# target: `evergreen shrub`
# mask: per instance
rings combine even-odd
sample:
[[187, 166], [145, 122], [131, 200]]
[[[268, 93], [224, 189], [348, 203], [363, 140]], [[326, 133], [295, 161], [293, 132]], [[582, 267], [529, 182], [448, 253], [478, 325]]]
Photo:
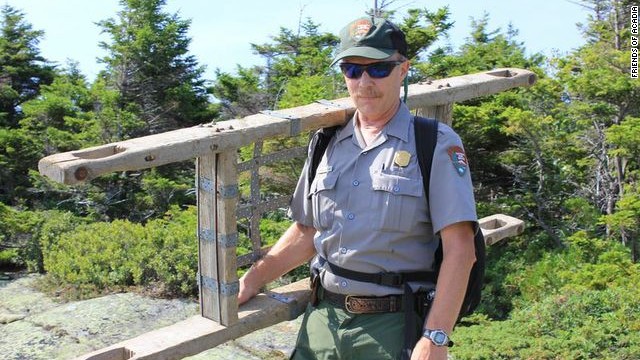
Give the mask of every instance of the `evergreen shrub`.
[[162, 295], [183, 296], [193, 296], [196, 292], [197, 253], [196, 226], [196, 212], [194, 207], [182, 212], [177, 208], [172, 208], [164, 218], [153, 220], [144, 225], [130, 222], [126, 220], [116, 220], [110, 223], [98, 222], [79, 226], [73, 231], [61, 234], [56, 243], [44, 251], [44, 262], [45, 268], [51, 277], [58, 282], [102, 289], [119, 289], [131, 286], [153, 286], [157, 288], [151, 290]]
[[640, 292], [640, 265], [631, 262], [629, 250], [619, 243], [590, 237], [584, 232], [579, 232], [568, 238], [569, 245], [567, 249], [549, 253], [536, 263], [525, 267], [509, 278], [507, 286], [517, 288], [518, 299], [513, 302], [514, 309], [505, 321], [490, 321], [480, 315], [474, 318], [475, 325], [457, 328], [455, 334], [456, 346], [451, 349], [455, 359], [640, 359], [640, 353]]

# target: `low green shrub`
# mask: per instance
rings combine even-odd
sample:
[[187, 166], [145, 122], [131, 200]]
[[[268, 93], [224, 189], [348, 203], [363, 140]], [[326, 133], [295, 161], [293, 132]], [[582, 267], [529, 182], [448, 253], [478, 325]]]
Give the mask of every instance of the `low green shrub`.
[[65, 233], [51, 249], [45, 253], [44, 262], [46, 270], [53, 276], [66, 282], [80, 284], [93, 284], [99, 287], [104, 287], [112, 285], [133, 285], [133, 276], [134, 268], [132, 261], [143, 246], [139, 243], [144, 242], [145, 236], [144, 228], [140, 225], [131, 223], [125, 220], [117, 220], [110, 223], [99, 222], [80, 226], [71, 232]]
[[[133, 286], [142, 287], [157, 295], [164, 296], [193, 296], [197, 294], [198, 244], [196, 233], [197, 225], [197, 207], [189, 207], [185, 211], [173, 206], [163, 218], [151, 220], [145, 224], [133, 223], [127, 220], [117, 220], [110, 222], [83, 223], [69, 214], [57, 213], [39, 226], [38, 235], [43, 254], [43, 266], [50, 276], [45, 288], [71, 288], [77, 295], [69, 298], [93, 296], [105, 291], [118, 291]], [[274, 213], [262, 220], [260, 226], [264, 245], [273, 245], [290, 224], [283, 214]], [[242, 236], [238, 249], [238, 254], [249, 253], [251, 245], [246, 237]]]
[[614, 289], [596, 290], [587, 289], [562, 295], [551, 295], [525, 308], [515, 310], [510, 320], [487, 322], [468, 327], [456, 328], [454, 339], [457, 345], [450, 350], [457, 360], [502, 359], [594, 359], [631, 360], [640, 358], [640, 306], [637, 301], [640, 294], [640, 283], [635, 282], [635, 287], [622, 287]]
[[511, 286], [517, 286], [521, 295], [521, 300], [525, 302], [532, 302], [541, 300], [549, 295], [561, 294], [575, 290], [602, 290], [627, 282], [629, 277], [637, 273], [638, 266], [632, 263], [630, 254], [628, 249], [618, 242], [605, 240], [588, 236], [585, 232], [578, 232], [568, 238], [569, 245], [567, 249], [559, 252], [549, 252], [536, 264], [518, 272], [511, 279]]
[[451, 350], [456, 359], [640, 359], [640, 302], [640, 265], [631, 263], [629, 250], [618, 243], [590, 237], [579, 231], [568, 239], [569, 247], [556, 253], [549, 253], [536, 263], [519, 270], [507, 279], [507, 286], [515, 288], [518, 300], [513, 302], [514, 309], [505, 321], [493, 321], [477, 316], [473, 319], [477, 325], [457, 328], [455, 334], [456, 346]]
[[100, 222], [82, 225], [72, 231], [61, 235], [56, 243], [45, 250], [44, 263], [48, 274], [59, 282], [104, 289], [111, 289], [132, 286], [157, 286], [153, 291], [161, 295], [190, 296], [196, 294], [197, 250], [197, 243], [195, 235], [196, 223], [196, 215], [195, 208], [190, 208], [186, 211], [180, 211], [176, 208], [172, 208], [163, 219], [152, 220], [145, 225], [133, 223], [126, 220], [116, 220], [110, 223]]
[[134, 272], [134, 284], [147, 286], [154, 285], [163, 287], [155, 290], [165, 294], [184, 296], [192, 296], [197, 294], [198, 244], [196, 233], [197, 229], [197, 214], [196, 207], [190, 207], [186, 210], [182, 211], [175, 207], [168, 211], [164, 218], [151, 221], [145, 226], [147, 241], [145, 247], [140, 249], [139, 253], [134, 255], [134, 264], [138, 264], [138, 270]]
[[19, 266], [19, 261], [18, 263], [19, 255], [17, 249], [5, 249], [0, 251], [0, 269], [11, 269], [15, 268]]
[[[34, 228], [36, 228], [44, 221], [44, 217], [42, 213], [35, 213], [31, 211], [20, 211], [0, 203], [0, 250], [9, 250], [3, 255], [7, 263], [21, 267], [32, 266], [37, 263], [40, 256], [39, 247], [35, 238], [32, 234]], [[33, 270], [38, 270], [36, 266]]]
[[262, 239], [263, 245], [273, 245], [288, 228], [291, 224], [291, 221], [281, 212], [275, 212], [268, 215], [260, 221], [260, 234]]
[[43, 255], [43, 249], [50, 249], [57, 241], [59, 235], [71, 231], [80, 224], [87, 223], [88, 220], [64, 211], [50, 210], [38, 212], [30, 211], [20, 211], [7, 206], [0, 203], [0, 245], [0, 249], [5, 248], [0, 265], [5, 264], [26, 269], [32, 272], [44, 272]]

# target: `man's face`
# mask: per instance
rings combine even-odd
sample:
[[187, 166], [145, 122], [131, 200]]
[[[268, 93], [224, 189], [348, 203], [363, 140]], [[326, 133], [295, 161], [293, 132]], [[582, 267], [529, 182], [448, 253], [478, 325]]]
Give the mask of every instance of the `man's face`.
[[[345, 76], [345, 81], [350, 95], [358, 111], [359, 118], [364, 121], [385, 121], [390, 119], [395, 113], [399, 104], [400, 89], [403, 81], [407, 73], [409, 65], [409, 61], [405, 61], [393, 68], [389, 76], [382, 78], [373, 78], [365, 71], [362, 76], [356, 79], [352, 79]], [[344, 58], [343, 62], [354, 64], [367, 65], [382, 61], [396, 61], [401, 58], [398, 56], [393, 56], [384, 60], [376, 60], [359, 57]]]

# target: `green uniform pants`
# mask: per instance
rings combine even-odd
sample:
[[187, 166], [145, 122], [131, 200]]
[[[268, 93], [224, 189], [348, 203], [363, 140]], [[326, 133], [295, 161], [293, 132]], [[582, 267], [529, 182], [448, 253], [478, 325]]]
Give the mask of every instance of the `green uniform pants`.
[[[351, 314], [324, 301], [320, 301], [317, 307], [308, 306], [304, 315], [296, 346], [291, 357], [294, 360], [333, 360], [346, 359], [353, 360], [364, 359], [368, 360], [379, 359], [399, 359], [404, 342], [404, 312], [373, 314]], [[416, 315], [416, 327], [421, 328], [420, 318]]]

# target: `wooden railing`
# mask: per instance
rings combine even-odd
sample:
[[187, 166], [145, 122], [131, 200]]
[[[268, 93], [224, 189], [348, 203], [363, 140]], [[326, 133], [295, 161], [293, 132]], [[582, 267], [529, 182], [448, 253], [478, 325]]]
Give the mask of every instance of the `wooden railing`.
[[[238, 288], [236, 247], [238, 240], [238, 216], [249, 218], [252, 253], [240, 259], [241, 265], [247, 265], [264, 254], [257, 225], [265, 212], [285, 206], [290, 193], [265, 202], [260, 199], [259, 168], [273, 160], [305, 156], [305, 148], [294, 149], [289, 152], [265, 155], [261, 153], [262, 141], [276, 137], [288, 137], [310, 132], [322, 127], [342, 124], [349, 120], [355, 111], [354, 105], [348, 97], [329, 101], [322, 100], [305, 106], [275, 111], [267, 111], [244, 118], [197, 126], [95, 147], [48, 156], [39, 162], [40, 173], [64, 184], [77, 184], [111, 172], [143, 169], [195, 158], [198, 213], [200, 316], [141, 336], [81, 357], [83, 359], [174, 359], [198, 353], [223, 342], [275, 323], [297, 317], [303, 310], [309, 295], [308, 285], [303, 281], [258, 296], [238, 309], [237, 296]], [[433, 117], [450, 124], [453, 103], [468, 100], [535, 83], [536, 75], [528, 70], [509, 68], [410, 85], [406, 104], [420, 115]], [[498, 214], [479, 220], [488, 245], [521, 232], [525, 226], [520, 220]], [[239, 207], [238, 171], [251, 171], [251, 195], [244, 207]], [[238, 148], [254, 144], [254, 158], [238, 165]]]

